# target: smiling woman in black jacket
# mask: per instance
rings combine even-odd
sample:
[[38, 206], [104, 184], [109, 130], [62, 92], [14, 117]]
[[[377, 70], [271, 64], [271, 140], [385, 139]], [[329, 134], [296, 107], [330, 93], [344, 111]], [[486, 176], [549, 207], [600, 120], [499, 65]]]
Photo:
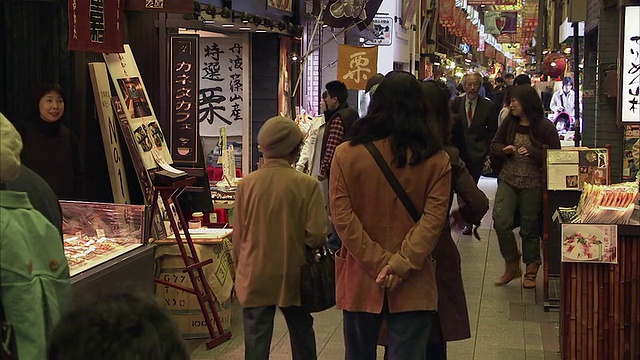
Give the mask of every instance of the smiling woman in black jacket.
[[490, 146], [491, 154], [502, 163], [493, 211], [494, 225], [501, 252], [506, 264], [504, 273], [494, 284], [503, 286], [521, 275], [520, 262], [520, 254], [513, 231], [514, 213], [519, 213], [520, 233], [522, 240], [522, 258], [527, 267], [523, 284], [523, 288], [535, 288], [537, 271], [541, 263], [540, 254], [540, 246], [542, 210], [542, 191], [544, 184], [542, 172], [544, 148], [560, 149], [560, 141], [553, 124], [545, 118], [541, 100], [534, 88], [527, 85], [513, 87], [511, 94], [510, 113], [500, 126]]

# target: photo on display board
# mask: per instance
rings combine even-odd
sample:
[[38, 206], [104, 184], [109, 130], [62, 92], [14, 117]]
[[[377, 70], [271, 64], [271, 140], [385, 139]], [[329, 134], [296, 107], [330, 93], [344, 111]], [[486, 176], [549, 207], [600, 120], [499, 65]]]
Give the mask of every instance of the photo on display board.
[[578, 175], [570, 175], [566, 176], [566, 187], [570, 189], [572, 188], [577, 189], [578, 189], [579, 185], [578, 179]]
[[138, 77], [133, 77], [131, 78], [122, 78], [117, 80], [125, 101], [125, 108], [129, 111], [131, 119], [138, 118], [147, 116], [151, 116], [151, 110], [143, 87]]
[[151, 134], [151, 136], [156, 147], [161, 148], [163, 145], [163, 136], [164, 136], [157, 122], [149, 122], [147, 126]]
[[148, 134], [147, 129], [147, 127], [143, 124], [142, 124], [134, 130], [134, 137], [136, 141], [141, 147], [144, 152], [147, 152], [151, 150], [153, 146]]

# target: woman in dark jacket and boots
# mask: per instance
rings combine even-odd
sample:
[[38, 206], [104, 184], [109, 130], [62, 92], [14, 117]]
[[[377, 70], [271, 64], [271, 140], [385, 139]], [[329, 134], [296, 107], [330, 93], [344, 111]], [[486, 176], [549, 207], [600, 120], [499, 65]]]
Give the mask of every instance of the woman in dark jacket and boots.
[[511, 112], [502, 123], [491, 143], [489, 152], [504, 163], [499, 175], [499, 180], [493, 212], [494, 226], [502, 255], [505, 260], [505, 273], [494, 283], [500, 287], [521, 276], [520, 255], [513, 231], [514, 214], [519, 212], [520, 235], [522, 242], [522, 258], [526, 266], [525, 277], [522, 284], [524, 288], [535, 288], [538, 269], [541, 263], [540, 248], [542, 209], [542, 191], [544, 184], [542, 173], [544, 148], [560, 149], [560, 141], [556, 130], [552, 123], [545, 118], [542, 103], [535, 89], [527, 85], [513, 87], [511, 94], [510, 108]]
[[[427, 360], [446, 360], [446, 342], [465, 339], [470, 337], [470, 330], [468, 313], [461, 272], [461, 264], [460, 255], [451, 235], [450, 224], [446, 222], [432, 256], [437, 263], [436, 272], [436, 279], [438, 290], [438, 308], [436, 320], [434, 321], [427, 349]], [[441, 106], [447, 103], [450, 96], [450, 92], [445, 83], [438, 81], [427, 81], [422, 83], [423, 92], [431, 115], [429, 121], [433, 121], [440, 130], [444, 143], [444, 149], [450, 157], [452, 172], [452, 187], [451, 202], [455, 191], [465, 202], [457, 211], [465, 223], [479, 225], [489, 206], [488, 199], [478, 187], [459, 156], [459, 150], [450, 143], [451, 119], [448, 106]]]

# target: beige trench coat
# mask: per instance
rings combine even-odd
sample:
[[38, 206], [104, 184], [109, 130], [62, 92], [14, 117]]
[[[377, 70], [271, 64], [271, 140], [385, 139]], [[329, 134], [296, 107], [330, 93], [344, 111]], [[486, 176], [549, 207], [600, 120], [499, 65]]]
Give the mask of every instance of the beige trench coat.
[[322, 246], [326, 243], [327, 227], [327, 215], [319, 181], [309, 176], [298, 172], [283, 159], [266, 159], [262, 168], [246, 176], [238, 185], [234, 210], [233, 239], [233, 252], [237, 268], [236, 272], [235, 287], [238, 300], [243, 307], [254, 307], [276, 305], [280, 307], [300, 306], [300, 268], [306, 262], [305, 245], [314, 248]]
[[[363, 145], [352, 146], [348, 143], [342, 143], [337, 149], [332, 164], [329, 191], [334, 226], [344, 244], [336, 256], [336, 302], [339, 309], [357, 312], [382, 313], [385, 290], [375, 283], [375, 278], [384, 265], [389, 264], [395, 272], [406, 279], [395, 291], [387, 293], [390, 312], [436, 310], [438, 300], [435, 273], [435, 263], [431, 257], [448, 214], [451, 184], [451, 170], [448, 156], [443, 150], [417, 166], [409, 166], [399, 169], [392, 165], [391, 168], [417, 209], [422, 209], [422, 219], [415, 223], [390, 186], [372, 157]], [[387, 162], [391, 162], [392, 155], [386, 139], [374, 142]]]

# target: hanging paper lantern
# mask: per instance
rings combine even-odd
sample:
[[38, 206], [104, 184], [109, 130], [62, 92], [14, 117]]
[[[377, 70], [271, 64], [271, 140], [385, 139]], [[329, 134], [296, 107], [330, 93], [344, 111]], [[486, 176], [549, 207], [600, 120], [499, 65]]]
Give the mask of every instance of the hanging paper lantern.
[[543, 70], [545, 74], [553, 78], [558, 77], [563, 75], [565, 70], [566, 64], [565, 55], [561, 53], [549, 53], [544, 57], [543, 62]]

